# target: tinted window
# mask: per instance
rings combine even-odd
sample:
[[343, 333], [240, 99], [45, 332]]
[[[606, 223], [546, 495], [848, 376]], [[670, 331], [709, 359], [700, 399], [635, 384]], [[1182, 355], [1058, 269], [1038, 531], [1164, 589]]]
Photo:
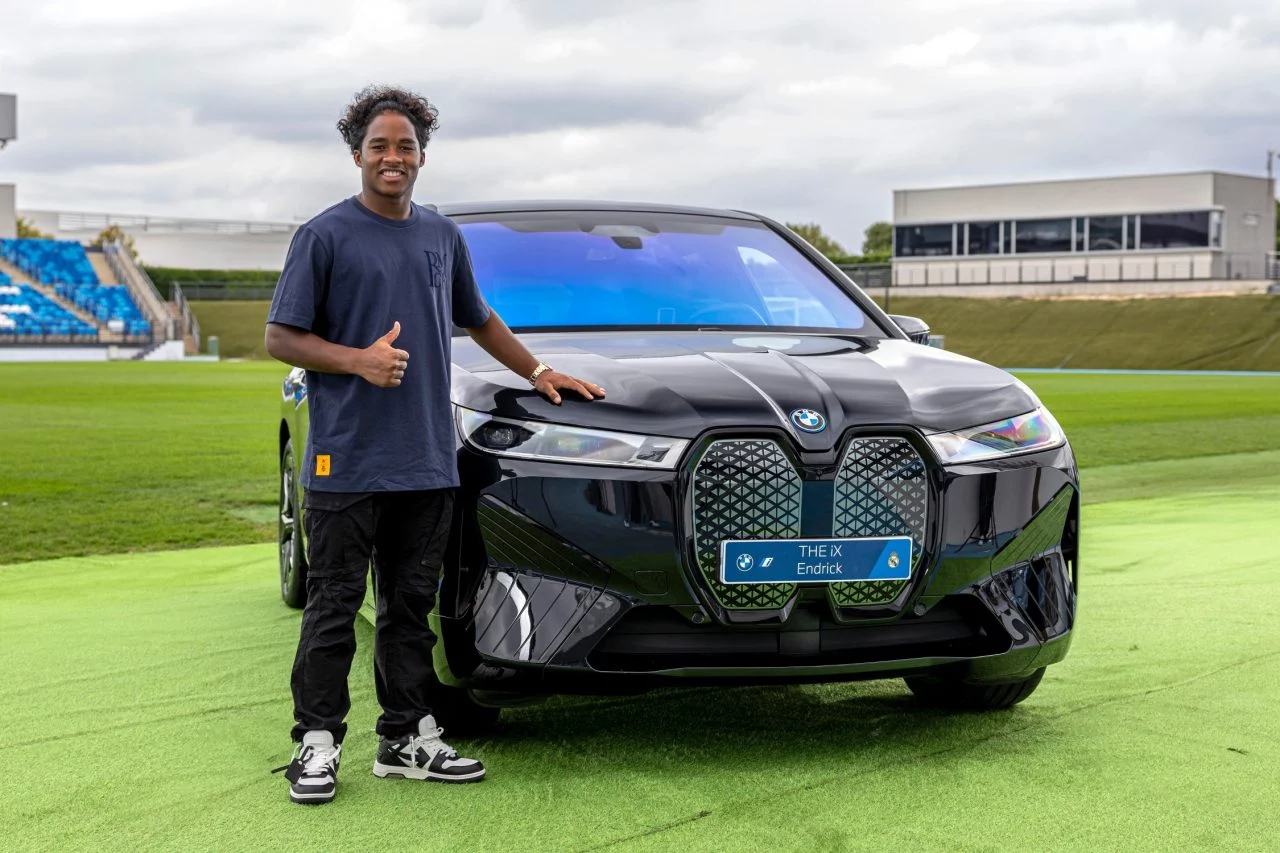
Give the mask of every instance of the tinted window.
[[1208, 212], [1190, 212], [1192, 213], [1146, 214], [1141, 215], [1141, 249], [1206, 247], [1210, 246], [1210, 216]]
[[1020, 220], [1016, 221], [1016, 253], [1051, 252], [1072, 252], [1072, 220], [1068, 219]]
[[937, 225], [900, 226], [895, 229], [895, 238], [896, 254], [901, 257], [950, 255], [954, 254], [953, 239], [953, 224]]
[[839, 328], [882, 336], [849, 295], [787, 241], [761, 223], [712, 217], [622, 212], [547, 212], [458, 217], [484, 297], [510, 327], [615, 327], [665, 325]]
[[998, 222], [968, 223], [968, 229], [967, 254], [974, 255], [998, 254], [1000, 250], [999, 243], [1000, 227]]
[[1108, 217], [1090, 217], [1088, 221], [1088, 250], [1093, 251], [1101, 251], [1120, 250], [1123, 246], [1123, 218], [1118, 215]]

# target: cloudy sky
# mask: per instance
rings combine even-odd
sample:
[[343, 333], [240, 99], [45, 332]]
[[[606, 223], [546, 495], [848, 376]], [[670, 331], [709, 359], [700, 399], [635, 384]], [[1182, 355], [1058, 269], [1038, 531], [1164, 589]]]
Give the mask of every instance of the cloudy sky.
[[441, 124], [416, 191], [418, 201], [537, 197], [659, 200], [751, 209], [791, 221], [817, 221], [850, 249], [859, 250], [865, 225], [890, 216], [893, 188], [1201, 169], [1264, 174], [1267, 149], [1280, 149], [1280, 8], [1275, 0], [824, 0], [393, 0], [46, 0], [36, 3], [4, 1], [0, 19], [0, 91], [19, 94], [19, 139], [0, 152], [0, 182], [17, 182], [19, 208], [243, 219], [298, 220], [357, 190], [359, 177], [333, 126], [354, 91], [373, 81], [418, 89], [439, 107]]

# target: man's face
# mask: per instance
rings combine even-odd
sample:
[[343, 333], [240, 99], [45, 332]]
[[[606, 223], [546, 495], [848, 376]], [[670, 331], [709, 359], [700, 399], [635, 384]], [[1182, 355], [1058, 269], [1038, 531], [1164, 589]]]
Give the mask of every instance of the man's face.
[[355, 156], [355, 162], [361, 168], [363, 189], [389, 198], [399, 198], [411, 195], [419, 170], [425, 162], [425, 153], [419, 146], [414, 127], [410, 120], [399, 112], [389, 111], [376, 116], [369, 124], [360, 151]]

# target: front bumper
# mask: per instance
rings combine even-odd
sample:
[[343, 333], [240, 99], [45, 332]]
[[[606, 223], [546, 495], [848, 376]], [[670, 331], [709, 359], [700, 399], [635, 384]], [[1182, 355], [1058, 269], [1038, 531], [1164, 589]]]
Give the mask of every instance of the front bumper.
[[[460, 571], [447, 576], [441, 592], [442, 677], [464, 686], [514, 692], [615, 692], [669, 684], [834, 681], [934, 672], [982, 682], [1016, 679], [1066, 656], [1074, 620], [1078, 566], [1078, 479], [1069, 446], [986, 464], [946, 468], [935, 466], [924, 442], [908, 431], [851, 434], [829, 457], [799, 456], [778, 436], [704, 436], [679, 472], [653, 472], [501, 459], [460, 447], [461, 492], [457, 546]], [[780, 449], [791, 472], [765, 466], [767, 480], [802, 498], [803, 510], [774, 500], [769, 535], [834, 535], [881, 534], [911, 535], [918, 548], [912, 579], [869, 592], [804, 582], [753, 600], [727, 597], [706, 569], [707, 514], [699, 514], [701, 462], [728, 440], [772, 441]], [[873, 447], [898, 460], [871, 479], [848, 487], [859, 495], [884, 498], [891, 510], [869, 529], [865, 518], [878, 515], [841, 502], [840, 484], [858, 440], [898, 442]], [[714, 518], [713, 533], [752, 538]], [[919, 467], [907, 472], [903, 443], [917, 451]], [[748, 518], [762, 510], [748, 499]], [[725, 494], [743, 495], [741, 481]]]

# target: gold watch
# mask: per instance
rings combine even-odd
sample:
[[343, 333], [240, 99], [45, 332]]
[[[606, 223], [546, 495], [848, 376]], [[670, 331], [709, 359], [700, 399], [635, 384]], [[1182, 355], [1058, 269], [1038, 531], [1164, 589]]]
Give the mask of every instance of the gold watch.
[[541, 374], [552, 369], [550, 366], [540, 361], [528, 378], [531, 386], [536, 386], [536, 381]]

